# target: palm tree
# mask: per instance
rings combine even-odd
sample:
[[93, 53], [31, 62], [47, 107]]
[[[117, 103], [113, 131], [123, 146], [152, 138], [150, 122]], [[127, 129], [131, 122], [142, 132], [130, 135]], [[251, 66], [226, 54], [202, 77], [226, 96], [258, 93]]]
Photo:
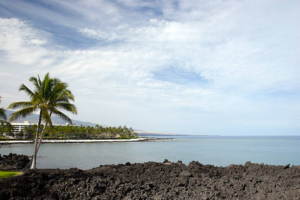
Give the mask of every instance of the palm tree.
[[[69, 86], [65, 83], [61, 83], [64, 84], [66, 86], [65, 89], [62, 90], [55, 93], [55, 95], [49, 103], [50, 119], [54, 108], [56, 111], [56, 107], [58, 107], [62, 108], [73, 113], [73, 114], [77, 114], [77, 110], [75, 106], [74, 105], [69, 103], [69, 100], [75, 101], [75, 97], [74, 96], [70, 90], [66, 89]], [[37, 147], [36, 151], [37, 150], [38, 151], [42, 142], [42, 139], [43, 137], [48, 124], [47, 120], [46, 123], [42, 131], [41, 136], [39, 139]], [[59, 87], [59, 84], [61, 84], [60, 80], [56, 79], [54, 79], [54, 85]], [[50, 126], [52, 129], [52, 124], [50, 120]], [[72, 121], [65, 120], [71, 123], [72, 125]], [[59, 117], [64, 119], [63, 117], [59, 116]], [[58, 106], [57, 105], [58, 102]]]
[[[52, 128], [51, 115], [53, 114], [63, 119], [72, 125], [71, 119], [66, 115], [57, 109], [63, 109], [72, 112], [73, 114], [77, 114], [77, 110], [75, 106], [68, 101], [70, 100], [74, 100], [74, 97], [71, 92], [67, 89], [68, 85], [58, 79], [51, 79], [48, 72], [42, 81], [38, 75], [38, 78], [32, 76], [29, 80], [35, 87], [34, 93], [28, 87], [23, 84], [20, 86], [19, 91], [24, 91], [30, 96], [30, 101], [17, 102], [10, 104], [8, 108], [14, 109], [22, 107], [22, 109], [12, 114], [9, 121], [13, 121], [21, 117], [25, 117], [31, 114], [36, 111], [39, 111], [39, 119], [36, 132], [34, 143], [34, 156], [33, 154], [31, 169], [36, 169], [36, 158], [42, 139], [42, 138], [48, 123]], [[39, 137], [41, 126], [41, 122], [43, 119], [46, 123], [39, 139]]]

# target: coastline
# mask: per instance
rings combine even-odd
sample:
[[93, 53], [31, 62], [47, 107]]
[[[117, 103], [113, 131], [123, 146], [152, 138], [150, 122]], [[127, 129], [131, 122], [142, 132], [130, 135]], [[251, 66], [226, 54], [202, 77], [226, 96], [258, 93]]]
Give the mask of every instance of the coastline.
[[[142, 137], [144, 138], [128, 139], [79, 139], [61, 140], [48, 140], [46, 139], [41, 142], [44, 143], [95, 143], [112, 142], [141, 142], [154, 141], [163, 140], [174, 139], [172, 138], [158, 138], [146, 137]], [[34, 142], [34, 140], [16, 140], [12, 141], [0, 141], [0, 144], [30, 144]]]
[[216, 167], [212, 165], [202, 165], [201, 163], [193, 161], [186, 165], [179, 161], [177, 163], [166, 160], [162, 163], [154, 162], [136, 163], [132, 164], [128, 162], [124, 164], [113, 165], [101, 165], [98, 167], [87, 170], [83, 170], [75, 168], [65, 169], [50, 169], [22, 170], [25, 174], [15, 177], [0, 180], [0, 199], [21, 199], [25, 198], [34, 199], [300, 199], [299, 180], [300, 166], [280, 166], [259, 164], [247, 162], [243, 165], [232, 165], [225, 167]]

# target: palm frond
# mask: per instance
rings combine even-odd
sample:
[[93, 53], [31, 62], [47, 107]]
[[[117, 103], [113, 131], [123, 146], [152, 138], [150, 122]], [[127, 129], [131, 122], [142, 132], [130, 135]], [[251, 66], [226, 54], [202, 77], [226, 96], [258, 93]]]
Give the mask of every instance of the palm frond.
[[50, 117], [48, 110], [49, 109], [43, 108], [42, 111], [42, 117], [44, 121], [50, 125], [51, 128], [52, 126], [51, 115]]
[[7, 109], [13, 109], [21, 107], [23, 108], [27, 107], [31, 107], [34, 106], [34, 103], [30, 101], [25, 102], [25, 101], [23, 102], [15, 102], [10, 104]]
[[[0, 118], [5, 119], [3, 120], [7, 120], [7, 115], [6, 117], [5, 109], [4, 108], [0, 108]], [[1, 98], [2, 98], [0, 95], [0, 101], [1, 103]]]
[[37, 77], [37, 81], [38, 87], [36, 89], [36, 95], [37, 93], [36, 97], [41, 101], [43, 101], [44, 97], [45, 97], [44, 92], [44, 87], [39, 75], [37, 75], [38, 79]]
[[57, 107], [73, 113], [73, 114], [77, 114], [77, 109], [75, 105], [70, 103], [57, 103], [56, 106]]
[[34, 94], [31, 98], [31, 102], [35, 104], [41, 104], [39, 103], [43, 102], [43, 96], [38, 92], [36, 90]]
[[22, 84], [19, 89], [19, 91], [25, 91], [31, 98], [34, 94], [28, 87], [23, 84]]
[[40, 87], [38, 79], [36, 77], [32, 77], [28, 80], [33, 83], [35, 87], [35, 92], [37, 93], [40, 89]]
[[45, 73], [44, 80], [43, 81], [51, 79], [50, 78], [49, 73], [48, 71], [46, 75]]
[[0, 118], [5, 119], [3, 120], [7, 120], [7, 117], [4, 109], [2, 108], [0, 108]]
[[57, 116], [62, 119], [66, 121], [70, 124], [72, 124], [72, 121], [68, 116], [56, 109], [53, 109], [51, 110], [54, 115]]
[[36, 108], [37, 107], [34, 106], [30, 107], [24, 108], [11, 114], [11, 116], [9, 120], [10, 122], [13, 121], [14, 121], [20, 118], [21, 117], [25, 117], [33, 113], [36, 109]]
[[64, 94], [64, 92], [66, 89], [68, 85], [66, 83], [60, 82], [61, 83], [57, 83], [54, 87], [50, 98], [56, 98], [62, 94]]
[[11, 125], [12, 124], [4, 120], [0, 120], [0, 123], [6, 126], [9, 126], [7, 127], [11, 129], [14, 127]]
[[70, 103], [70, 100], [75, 101], [75, 98], [73, 94], [68, 90], [66, 89], [62, 91], [58, 94], [54, 96], [53, 95], [50, 101], [50, 104], [65, 103]]
[[39, 75], [38, 74], [38, 78], [37, 81], [38, 79], [38, 84], [39, 84], [41, 89], [43, 89], [43, 85]]
[[54, 104], [57, 103], [69, 103], [69, 98], [66, 96], [61, 96], [53, 99], [52, 98], [50, 103]]
[[42, 81], [44, 93], [44, 97], [46, 97], [46, 99], [49, 99], [53, 93], [53, 88], [55, 85], [55, 81], [49, 77], [49, 73], [47, 73], [44, 78], [43, 83]]
[[65, 90], [64, 94], [69, 98], [67, 99], [74, 101], [75, 103], [75, 98], [71, 91], [69, 90]]

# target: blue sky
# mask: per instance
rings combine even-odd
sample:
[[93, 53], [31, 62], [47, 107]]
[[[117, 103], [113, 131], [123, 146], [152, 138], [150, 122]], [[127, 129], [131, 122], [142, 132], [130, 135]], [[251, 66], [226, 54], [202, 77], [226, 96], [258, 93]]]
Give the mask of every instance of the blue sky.
[[1, 107], [7, 107], [11, 102], [27, 100], [27, 96], [17, 90], [21, 83], [31, 86], [28, 80], [30, 76], [43, 75], [49, 71], [51, 76], [69, 83], [70, 89], [74, 92], [79, 113], [71, 118], [111, 126], [126, 125], [142, 130], [187, 134], [242, 135], [300, 135], [300, 28], [299, 24], [300, 14], [300, 1], [259, 0], [251, 1], [222, 0], [203, 1], [199, 0], [181, 1], [99, 0], [64, 0], [38, 1], [0, 0], [0, 94], [2, 98]]

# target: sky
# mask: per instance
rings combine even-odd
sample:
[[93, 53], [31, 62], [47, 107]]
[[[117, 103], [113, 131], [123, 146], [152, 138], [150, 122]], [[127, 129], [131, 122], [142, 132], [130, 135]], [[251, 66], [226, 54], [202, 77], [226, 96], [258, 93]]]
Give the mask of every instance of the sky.
[[0, 85], [1, 107], [7, 108], [11, 102], [30, 100], [28, 96], [18, 90], [22, 83], [33, 90], [33, 85], [28, 81], [31, 76], [44, 76], [48, 71], [51, 77], [58, 78], [69, 84], [69, 88], [75, 96], [78, 115], [68, 114], [73, 119], [113, 126], [125, 125], [140, 130], [183, 134], [234, 135], [300, 135], [300, 0], [208, 0], [99, 0], [0, 0]]

